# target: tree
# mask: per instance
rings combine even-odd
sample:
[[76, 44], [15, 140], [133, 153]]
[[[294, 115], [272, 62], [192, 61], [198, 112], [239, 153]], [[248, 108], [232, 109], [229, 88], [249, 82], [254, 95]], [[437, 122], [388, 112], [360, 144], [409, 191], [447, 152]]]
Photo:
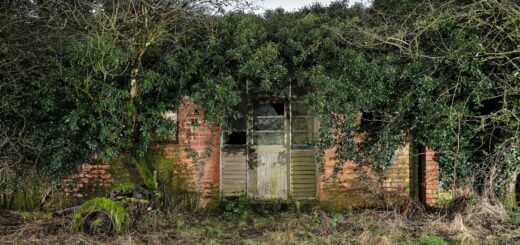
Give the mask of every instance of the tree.
[[[106, 160], [124, 151], [139, 157], [145, 152], [155, 134], [168, 134], [176, 126], [161, 115], [166, 111], [175, 110], [180, 97], [190, 92], [189, 88], [198, 82], [184, 76], [196, 73], [192, 66], [173, 71], [180, 64], [173, 63], [177, 55], [182, 55], [182, 46], [191, 36], [199, 35], [202, 40], [209, 39], [214, 31], [213, 24], [216, 16], [226, 9], [247, 7], [250, 3], [246, 1], [231, 0], [227, 1], [146, 1], [58, 1], [9, 1], [2, 3], [1, 35], [4, 40], [1, 47], [2, 63], [1, 84], [2, 109], [7, 111], [1, 115], [2, 134], [9, 135], [3, 138], [1, 146], [16, 154], [9, 157], [20, 160], [10, 168], [21, 173], [24, 165], [34, 165], [54, 175], [65, 175], [81, 164], [94, 158]], [[17, 144], [23, 146], [24, 152], [16, 151]], [[181, 75], [174, 78], [173, 73]]]
[[[439, 152], [443, 184], [455, 187], [469, 185], [481, 190], [500, 189], [504, 187], [504, 180], [516, 179], [518, 164], [519, 109], [518, 44], [519, 38], [516, 26], [520, 6], [514, 1], [391, 1], [375, 1], [372, 7], [359, 11], [356, 17], [339, 25], [330, 27], [343, 45], [350, 47], [351, 53], [346, 59], [345, 72], [339, 80], [330, 79], [328, 85], [318, 82], [319, 88], [328, 87], [333, 89], [322, 89], [316, 103], [321, 111], [341, 112], [347, 120], [336, 120], [332, 117], [328, 120], [332, 128], [342, 128], [343, 132], [368, 131], [368, 140], [362, 144], [367, 156], [373, 156], [381, 152], [391, 153], [402, 140], [398, 136], [407, 131], [415, 136], [416, 143], [431, 146]], [[374, 115], [362, 125], [354, 123], [356, 110]], [[349, 144], [345, 144], [345, 158], [352, 156], [356, 149], [347, 148]], [[383, 166], [390, 161], [373, 159], [372, 164]], [[332, 103], [325, 98], [335, 98]], [[351, 140], [356, 136], [352, 135], [346, 138]]]

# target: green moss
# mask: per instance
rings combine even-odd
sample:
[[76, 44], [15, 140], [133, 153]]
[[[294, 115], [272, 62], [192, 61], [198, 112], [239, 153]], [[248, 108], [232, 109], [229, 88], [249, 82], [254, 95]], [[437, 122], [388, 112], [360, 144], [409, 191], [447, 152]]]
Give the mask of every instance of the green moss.
[[199, 195], [191, 179], [192, 173], [185, 164], [180, 164], [179, 154], [179, 150], [175, 148], [169, 152], [164, 148], [152, 148], [146, 153], [144, 157], [136, 158], [130, 154], [125, 155], [114, 159], [111, 163], [112, 166], [110, 170], [114, 180], [114, 186], [113, 190], [126, 190], [135, 188], [140, 185], [150, 190], [154, 190], [157, 197], [159, 198], [160, 206], [167, 208], [182, 205], [193, 209], [198, 206]]
[[517, 208], [516, 194], [514, 193], [510, 194], [507, 194], [500, 198], [501, 203], [507, 208], [511, 210], [513, 210]]
[[143, 188], [139, 185], [134, 183], [122, 183], [117, 185], [112, 188], [113, 191], [124, 190], [124, 191], [129, 190], [138, 190]]
[[29, 220], [47, 220], [52, 218], [52, 213], [48, 212], [36, 212], [18, 211], [14, 211], [10, 213], [20, 216], [22, 219]]
[[137, 166], [132, 162], [133, 157], [125, 155], [123, 155], [113, 159], [110, 163], [111, 167], [109, 171], [112, 176], [114, 186], [123, 185], [127, 185], [128, 183], [132, 183], [138, 185], [145, 184], [137, 169]]
[[426, 236], [425, 238], [424, 236], [418, 244], [419, 245], [448, 245], [449, 243], [442, 238], [434, 236]]
[[118, 157], [111, 161], [111, 166], [110, 173], [112, 174], [115, 188], [120, 188], [132, 187], [138, 186], [142, 184], [149, 190], [157, 190], [157, 179], [153, 167], [149, 161], [149, 159], [145, 157], [135, 157], [130, 154], [125, 154], [125, 155]]
[[20, 210], [31, 211], [37, 209], [41, 203], [42, 191], [40, 183], [29, 183], [27, 184], [15, 186], [17, 187], [12, 190], [1, 190], [3, 193], [2, 198], [0, 204], [0, 209], [11, 210]]
[[130, 204], [140, 203], [145, 204], [149, 204], [150, 202], [151, 201], [138, 199], [136, 198], [124, 197], [120, 199], [117, 201], [123, 205]]
[[156, 190], [157, 188], [156, 179], [154, 176], [154, 172], [148, 164], [145, 158], [141, 158], [135, 159], [137, 158], [132, 158], [132, 161], [135, 165], [140, 174], [140, 175], [143, 180], [146, 187], [151, 190]]
[[173, 150], [172, 155], [174, 156], [171, 158], [167, 157], [167, 153], [165, 149], [161, 148], [153, 148], [155, 149], [150, 149], [147, 153], [145, 157], [146, 161], [150, 163], [152, 167], [156, 172], [157, 178], [160, 181], [165, 179], [170, 178], [172, 171], [179, 169], [178, 163], [180, 162], [179, 155], [179, 150], [177, 149]]
[[146, 161], [151, 165], [154, 171], [152, 176], [154, 177], [157, 184], [157, 190], [160, 194], [160, 199], [161, 205], [167, 209], [175, 209], [180, 207], [185, 209], [194, 210], [198, 207], [199, 194], [191, 179], [193, 175], [186, 165], [180, 163], [179, 154], [180, 153], [178, 149], [173, 149], [172, 152], [166, 152], [166, 149], [162, 148], [155, 148], [148, 151], [145, 157]]
[[88, 201], [81, 205], [80, 207], [74, 214], [71, 227], [72, 231], [77, 232], [83, 232], [83, 225], [82, 225], [84, 217], [89, 213], [95, 211], [103, 211], [108, 213], [112, 216], [114, 220], [115, 230], [116, 233], [120, 233], [126, 230], [128, 227], [130, 217], [128, 212], [122, 204], [113, 201], [107, 198], [96, 198]]

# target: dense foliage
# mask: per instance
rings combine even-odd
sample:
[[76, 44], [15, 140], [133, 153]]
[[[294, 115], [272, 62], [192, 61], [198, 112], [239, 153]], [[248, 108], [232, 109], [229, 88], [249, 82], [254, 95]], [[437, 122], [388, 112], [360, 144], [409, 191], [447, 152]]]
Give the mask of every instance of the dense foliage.
[[1, 104], [2, 159], [23, 159], [3, 169], [20, 169], [23, 164], [33, 164], [52, 173], [64, 173], [93, 157], [111, 157], [124, 150], [143, 154], [155, 133], [166, 134], [175, 126], [162, 118], [161, 113], [177, 108], [180, 96], [189, 95], [208, 112], [207, 121], [224, 123], [240, 116], [234, 107], [243, 101], [243, 93], [288, 95], [288, 88], [302, 88], [302, 96], [320, 119], [320, 136], [316, 143], [321, 149], [336, 147], [338, 159], [352, 159], [381, 170], [387, 167], [396, 149], [412, 136], [418, 145], [426, 145], [438, 151], [445, 184], [489, 184], [496, 179], [510, 180], [517, 172], [520, 159], [519, 133], [520, 83], [519, 62], [520, 46], [520, 6], [515, 1], [452, 1], [376, 0], [370, 8], [339, 1], [327, 7], [316, 5], [291, 13], [276, 9], [259, 16], [238, 11], [222, 15], [207, 14], [212, 11], [202, 3], [192, 8], [177, 1], [164, 1], [156, 5], [154, 1], [139, 1], [126, 4], [84, 4], [64, 5], [34, 1], [8, 2], [2, 6], [2, 28], [0, 88]]

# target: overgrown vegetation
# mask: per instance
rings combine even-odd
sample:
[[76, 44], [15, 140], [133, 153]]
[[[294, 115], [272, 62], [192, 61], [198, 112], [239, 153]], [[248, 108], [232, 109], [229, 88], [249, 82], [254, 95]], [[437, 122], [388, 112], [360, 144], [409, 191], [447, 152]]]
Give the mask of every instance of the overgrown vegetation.
[[481, 206], [481, 208], [466, 210], [463, 215], [451, 215], [445, 212], [435, 213], [419, 213], [408, 217], [394, 210], [355, 210], [349, 214], [325, 213], [314, 207], [299, 214], [289, 210], [266, 214], [249, 209], [248, 217], [229, 219], [225, 218], [228, 214], [225, 209], [219, 214], [202, 214], [178, 213], [169, 215], [159, 210], [151, 211], [130, 227], [131, 231], [114, 237], [100, 236], [88, 236], [84, 234], [70, 234], [64, 228], [69, 224], [67, 219], [41, 219], [37, 221], [24, 221], [22, 229], [15, 229], [6, 233], [0, 233], [3, 237], [3, 242], [20, 244], [37, 243], [49, 243], [115, 244], [131, 242], [140, 244], [155, 243], [181, 243], [186, 244], [205, 243], [248, 244], [297, 244], [301, 243], [320, 244], [342, 244], [347, 243], [360, 244], [516, 244], [520, 239], [518, 225], [498, 219], [492, 213], [496, 206]]
[[[320, 137], [316, 144], [321, 149], [336, 147], [338, 160], [354, 160], [380, 171], [387, 167], [396, 148], [405, 140], [403, 135], [413, 135], [417, 144], [429, 146], [439, 152], [443, 183], [450, 187], [472, 186], [482, 193], [508, 188], [515, 181], [520, 154], [518, 138], [519, 76], [518, 70], [519, 38], [517, 25], [519, 6], [515, 1], [376, 1], [369, 7], [338, 2], [326, 7], [315, 5], [290, 14], [280, 9], [269, 11], [262, 16], [238, 12], [213, 16], [218, 7], [194, 0], [184, 5], [182, 1], [96, 3], [88, 1], [59, 2], [9, 1], [2, 3], [2, 80], [1, 92], [2, 98], [2, 183], [16, 183], [16, 172], [28, 164], [55, 174], [65, 174], [92, 158], [109, 159], [124, 151], [138, 159], [147, 151], [154, 134], [167, 135], [175, 126], [161, 115], [177, 107], [180, 96], [189, 95], [208, 112], [206, 120], [226, 124], [228, 119], [241, 116], [234, 110], [247, 86], [251, 95], [275, 93], [285, 95], [290, 84], [293, 89], [304, 88], [303, 95], [321, 121]], [[358, 144], [353, 143], [361, 131], [365, 132], [364, 141]], [[225, 0], [222, 4], [238, 3]], [[362, 123], [357, 122], [362, 111]]]
[[[175, 234], [179, 241], [199, 242], [202, 237], [209, 240], [238, 242], [241, 231], [260, 241], [287, 243], [308, 241], [312, 243], [351, 241], [360, 243], [411, 242], [444, 244], [442, 239], [460, 242], [493, 241], [518, 242], [518, 235], [512, 228], [519, 218], [512, 208], [517, 202], [515, 194], [520, 163], [520, 45], [520, 5], [512, 0], [425, 1], [407, 0], [376, 0], [368, 7], [337, 2], [327, 7], [316, 5], [293, 12], [272, 9], [261, 16], [241, 11], [222, 12], [225, 5], [249, 4], [239, 0], [219, 1], [43, 1], [22, 0], [0, 2], [0, 169], [0, 203], [3, 209], [42, 209], [49, 205], [61, 179], [87, 161], [110, 161], [124, 154], [141, 175], [144, 186], [161, 194], [157, 208], [142, 220], [151, 226], [143, 231], [155, 234], [170, 229], [166, 234]], [[442, 172], [441, 181], [456, 197], [446, 205], [445, 217], [430, 213], [417, 215], [418, 220], [402, 219], [403, 214], [373, 211], [352, 214], [354, 204], [367, 202], [367, 197], [344, 192], [321, 205], [329, 211], [349, 211], [341, 215], [316, 212], [297, 218], [281, 215], [280, 227], [273, 227], [271, 217], [253, 216], [245, 198], [223, 203], [223, 213], [218, 219], [206, 217], [201, 222], [190, 216], [170, 214], [196, 210], [200, 193], [186, 178], [192, 174], [173, 159], [162, 158], [150, 153], [154, 137], [166, 137], [177, 127], [163, 115], [177, 109], [181, 97], [189, 96], [206, 111], [206, 120], [231, 127], [228, 122], [241, 116], [235, 109], [246, 91], [251, 97], [269, 94], [287, 96], [294, 92], [301, 96], [320, 120], [319, 136], [315, 142], [318, 152], [334, 147], [338, 164], [352, 159], [362, 167], [369, 166], [377, 174], [388, 168], [396, 149], [412, 136], [417, 145], [428, 146], [437, 151]], [[36, 236], [46, 233], [33, 224]], [[56, 240], [67, 236], [55, 230]], [[11, 234], [10, 239], [16, 241], [21, 236]], [[156, 239], [174, 239], [159, 234]], [[263, 213], [277, 213], [266, 207]], [[381, 227], [380, 222], [394, 224]], [[129, 234], [121, 239], [134, 239]]]

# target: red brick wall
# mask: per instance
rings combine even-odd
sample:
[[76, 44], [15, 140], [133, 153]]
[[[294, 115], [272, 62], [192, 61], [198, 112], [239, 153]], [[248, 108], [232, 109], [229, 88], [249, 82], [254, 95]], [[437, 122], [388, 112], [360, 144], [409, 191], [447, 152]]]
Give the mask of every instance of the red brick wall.
[[[197, 187], [200, 188], [204, 202], [211, 194], [218, 193], [220, 178], [220, 126], [212, 124], [208, 124], [204, 122], [204, 112], [194, 104], [191, 99], [186, 97], [182, 99], [178, 114], [179, 124], [179, 145], [181, 149], [180, 154], [180, 159], [181, 163], [186, 164], [188, 168], [193, 169], [193, 180]], [[192, 125], [195, 121], [199, 125]]]
[[[413, 194], [411, 185], [418, 183], [412, 180], [414, 177], [414, 168], [417, 168], [417, 163], [411, 144], [406, 144], [396, 151], [393, 160], [393, 164], [385, 171], [381, 180], [381, 190], [388, 192], [392, 192], [401, 195], [409, 195]], [[335, 153], [335, 149], [330, 149], [325, 152], [325, 157], [324, 170], [321, 176], [319, 187], [320, 192], [319, 197], [326, 198], [326, 187], [333, 183], [339, 183], [347, 190], [354, 190], [357, 188], [368, 188], [373, 187], [374, 183], [378, 183], [378, 179], [374, 176], [371, 176], [371, 170], [366, 168], [360, 170], [366, 174], [365, 185], [359, 181], [360, 173], [359, 169], [356, 163], [352, 161], [347, 161], [340, 166], [340, 171], [335, 179], [332, 177], [337, 161], [333, 159]], [[425, 204], [430, 206], [436, 204], [438, 200], [438, 194], [440, 186], [439, 175], [439, 165], [435, 158], [435, 152], [427, 147], [425, 159], [425, 183], [423, 183], [425, 188]]]
[[[190, 98], [182, 98], [178, 113], [178, 126], [179, 124], [178, 144], [159, 144], [167, 158], [180, 158], [180, 164], [185, 164], [194, 185], [202, 193], [202, 205], [206, 202], [212, 193], [218, 193], [220, 178], [220, 127], [212, 124], [208, 124], [204, 122], [204, 111], [197, 107]], [[84, 164], [75, 174], [63, 181], [65, 185], [65, 192], [79, 198], [89, 198], [95, 195], [102, 195], [107, 193], [111, 188], [114, 181], [112, 177], [109, 173], [110, 168], [110, 164], [101, 164], [97, 165], [89, 164]]]
[[80, 169], [73, 175], [63, 180], [65, 193], [69, 194], [77, 198], [88, 198], [108, 192], [112, 184], [113, 180], [111, 174], [109, 173], [110, 165], [108, 164], [92, 164], [88, 163], [83, 165], [82, 165]]
[[[325, 187], [335, 182], [340, 183], [344, 186], [346, 190], [356, 188], [366, 188], [359, 180], [360, 174], [364, 174], [366, 185], [372, 185], [379, 181], [375, 176], [371, 175], [371, 170], [367, 167], [360, 169], [356, 163], [352, 161], [348, 161], [342, 164], [338, 175], [334, 179], [333, 174], [337, 161], [333, 159], [335, 153], [335, 149], [330, 149], [325, 152], [324, 172], [320, 175], [320, 197], [323, 197]], [[410, 167], [412, 155], [410, 151], [410, 147], [407, 143], [407, 145], [396, 151], [392, 165], [384, 172], [384, 178], [382, 181], [382, 189], [388, 191], [403, 193], [410, 193]]]
[[[347, 188], [352, 188], [355, 180], [360, 175], [356, 170], [358, 166], [355, 162], [351, 161], [347, 161], [341, 166], [341, 170], [334, 174], [335, 166], [337, 161], [333, 159], [335, 154], [335, 149], [329, 149], [325, 151], [324, 159], [325, 158], [323, 173], [322, 172], [319, 184], [320, 196], [323, 194], [323, 191], [327, 184], [330, 184], [336, 181], [341, 183]], [[368, 174], [370, 171], [369, 169], [364, 169]]]

